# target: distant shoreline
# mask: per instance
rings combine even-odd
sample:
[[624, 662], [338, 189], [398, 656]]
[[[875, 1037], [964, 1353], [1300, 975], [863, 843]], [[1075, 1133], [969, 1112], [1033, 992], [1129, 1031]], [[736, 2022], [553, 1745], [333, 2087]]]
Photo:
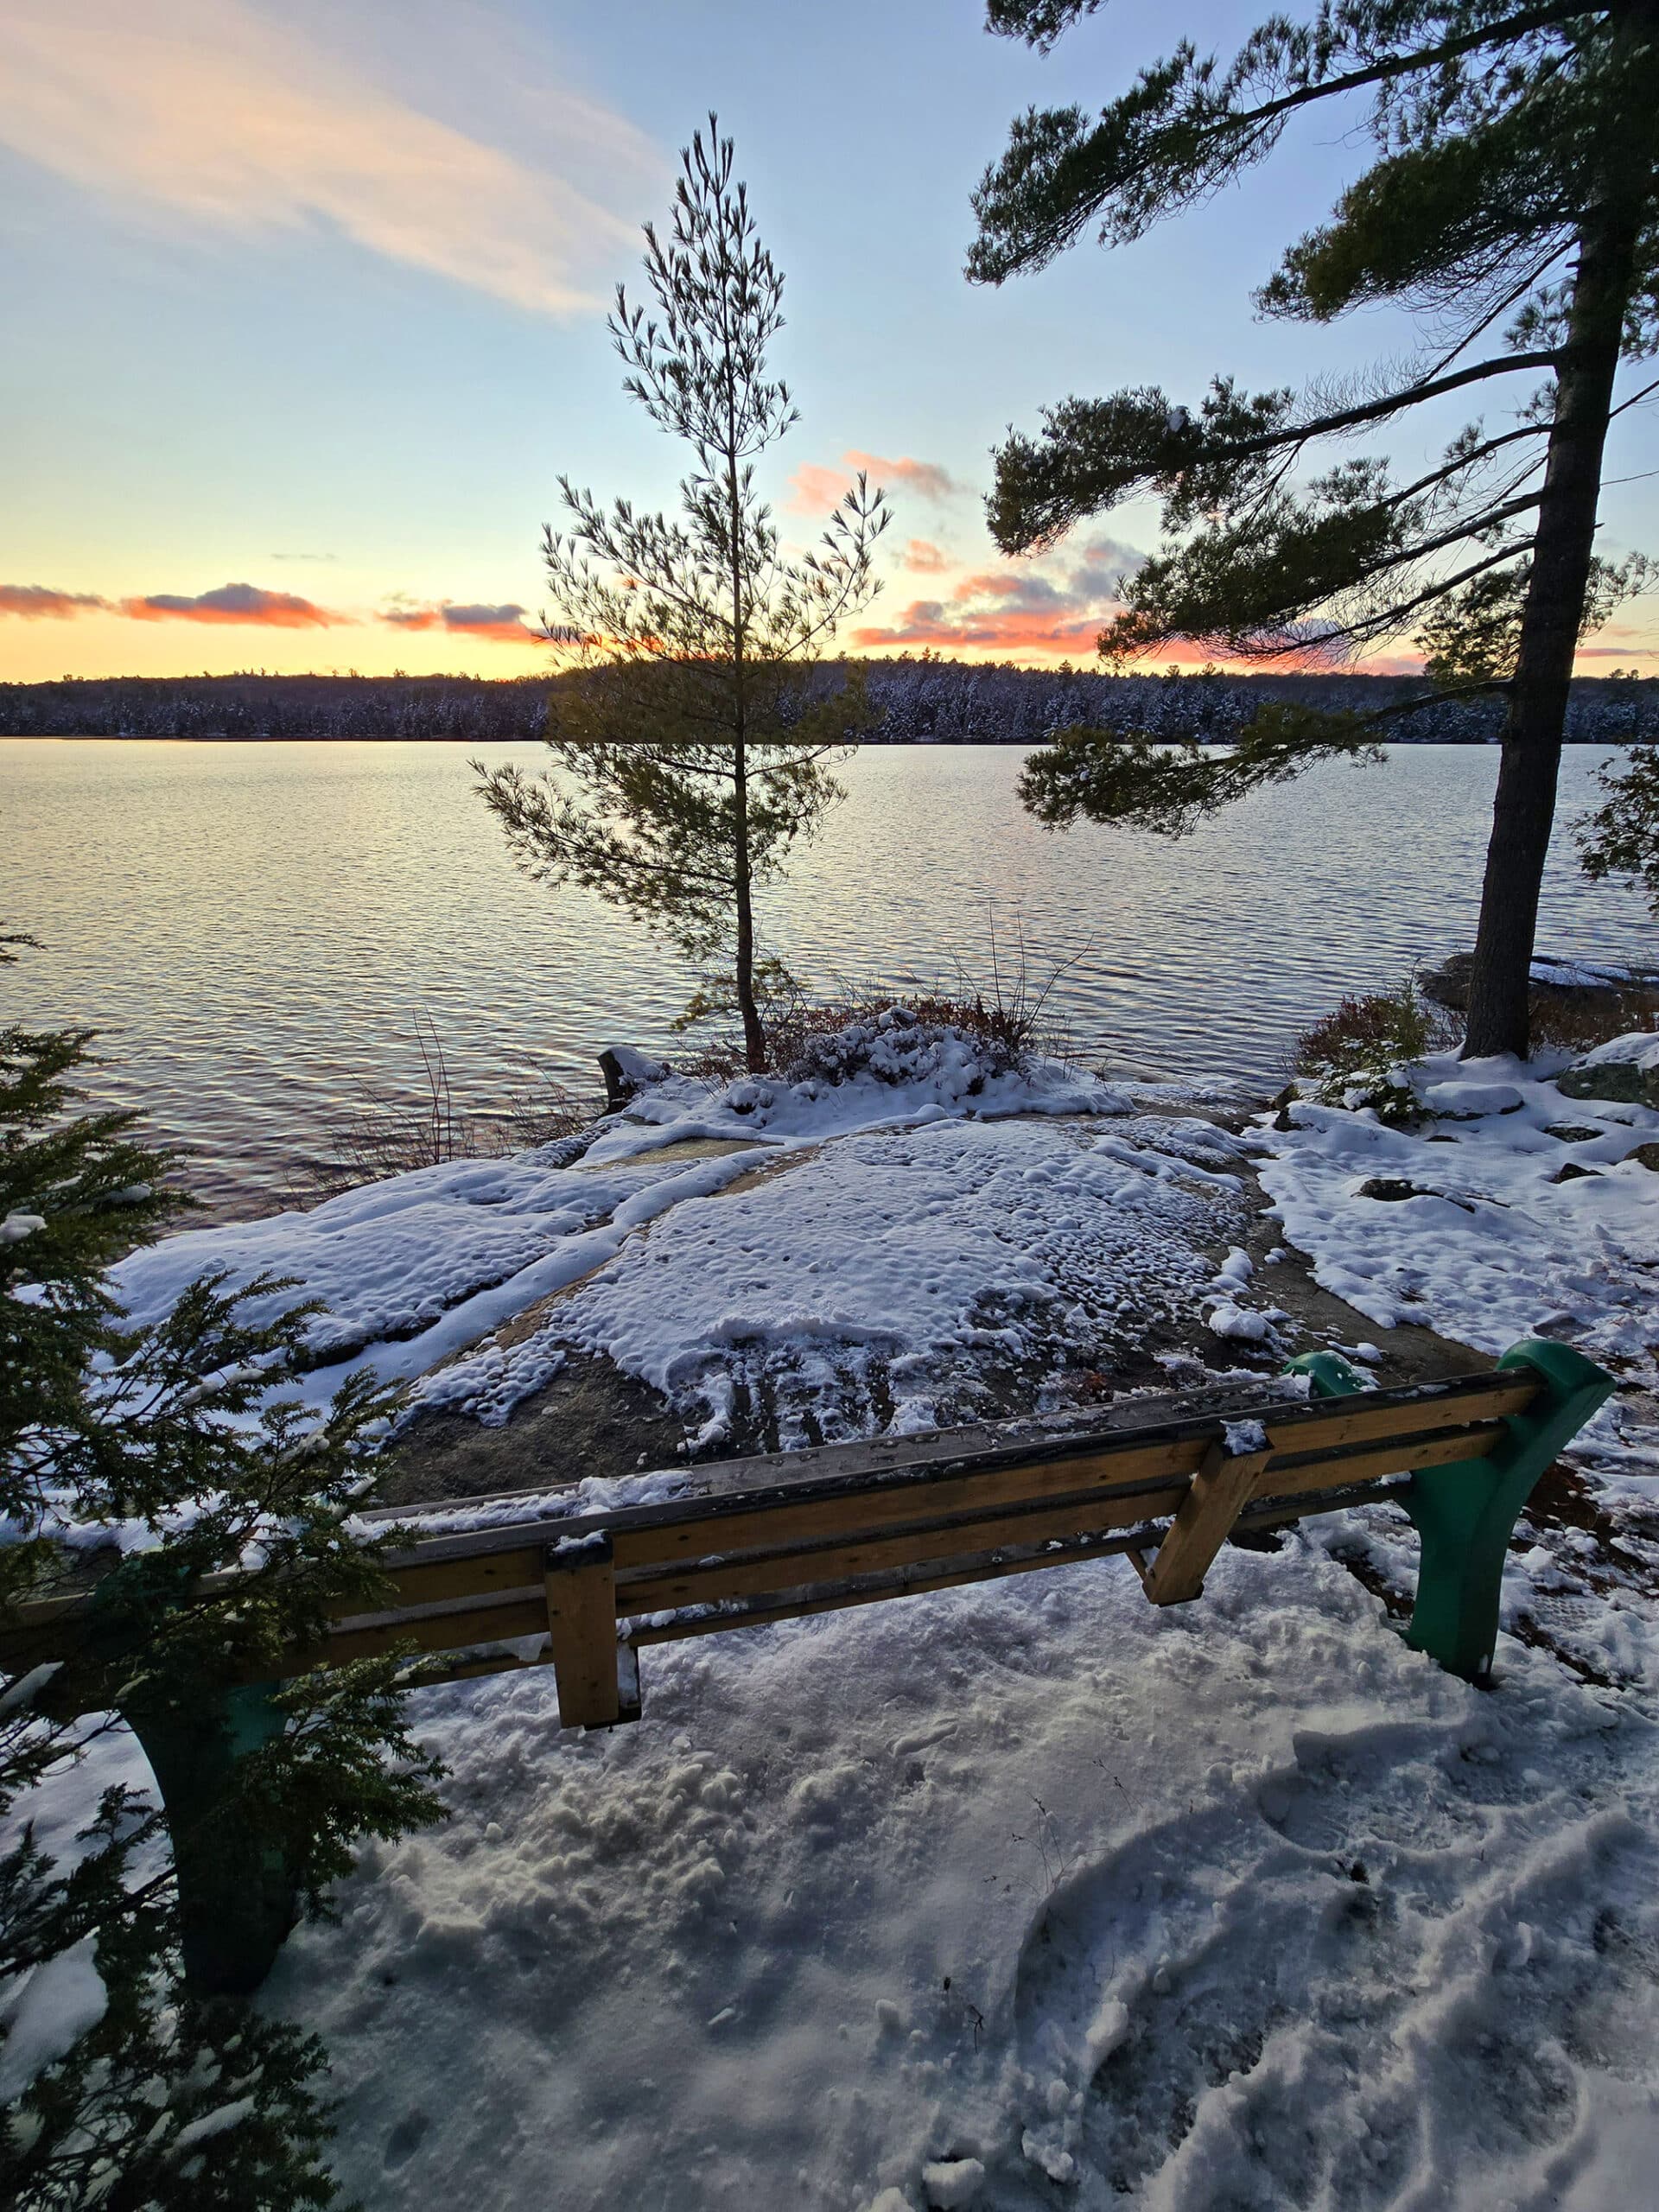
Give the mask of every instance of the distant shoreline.
[[[474, 741], [450, 735], [336, 735], [300, 732], [270, 733], [237, 737], [224, 733], [53, 732], [0, 730], [0, 741], [69, 745], [102, 743], [261, 746], [286, 744], [334, 745], [461, 744], [470, 742], [540, 743], [539, 734]], [[1025, 735], [1006, 738], [980, 736], [895, 737], [864, 735], [847, 741], [856, 746], [1001, 749], [1006, 747], [1036, 745], [1045, 741]], [[1395, 734], [1379, 737], [1377, 743], [1426, 746], [1494, 747], [1501, 741], [1495, 736], [1429, 735], [1411, 739]], [[1579, 734], [1564, 737], [1563, 744], [1602, 749], [1649, 741], [1645, 736]], [[1198, 743], [1230, 743], [1230, 735], [1221, 733], [1194, 733]]]
[[[1083, 727], [1171, 741], [1230, 743], [1270, 701], [1319, 711], [1383, 716], [1374, 734], [1389, 743], [1476, 744], [1493, 741], [1501, 733], [1504, 702], [1494, 694], [1437, 700], [1421, 677], [1293, 672], [1131, 674], [902, 658], [867, 663], [825, 662], [811, 673], [806, 697], [830, 700], [855, 675], [866, 702], [864, 724], [851, 733], [861, 743], [1039, 746], [1064, 729]], [[541, 739], [569, 678], [546, 674], [505, 679], [444, 676], [279, 676], [247, 673], [219, 677], [68, 679], [29, 684], [0, 683], [0, 737], [214, 742], [460, 742], [481, 747]], [[1567, 708], [1567, 742], [1606, 746], [1659, 739], [1659, 679], [1609, 676], [1575, 678]]]

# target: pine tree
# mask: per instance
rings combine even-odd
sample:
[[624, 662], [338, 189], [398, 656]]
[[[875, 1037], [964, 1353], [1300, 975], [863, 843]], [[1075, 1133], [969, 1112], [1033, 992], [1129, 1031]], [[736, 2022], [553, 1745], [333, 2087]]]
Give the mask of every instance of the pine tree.
[[[0, 1511], [14, 1540], [0, 1547], [0, 1649], [29, 1598], [74, 1585], [78, 1552], [62, 1540], [105, 1524], [125, 1555], [97, 1585], [85, 1653], [0, 1684], [0, 1811], [18, 1839], [0, 1858], [0, 1980], [27, 2003], [33, 1976], [78, 1995], [71, 2041], [8, 2066], [14, 2037], [0, 2030], [0, 2200], [33, 2212], [166, 2205], [187, 2212], [327, 2205], [334, 2196], [321, 2155], [331, 2127], [316, 2086], [325, 2057], [316, 2041], [226, 1999], [257, 1979], [298, 1908], [318, 1916], [362, 1835], [391, 1837], [437, 1818], [436, 1769], [408, 1737], [397, 1659], [298, 1677], [274, 1695], [254, 1686], [279, 1671], [278, 1655], [316, 1641], [332, 1609], [373, 1605], [383, 1586], [376, 1553], [348, 1525], [389, 1402], [369, 1379], [353, 1382], [319, 1421], [280, 1397], [281, 1382], [304, 1362], [307, 1306], [253, 1322], [246, 1307], [284, 1286], [265, 1280], [237, 1294], [205, 1278], [153, 1329], [130, 1328], [106, 1279], [111, 1263], [179, 1211], [168, 1156], [137, 1141], [130, 1113], [78, 1111], [90, 1033], [0, 1027]], [[138, 1733], [168, 1802], [119, 1788], [106, 1793], [72, 1866], [54, 1865], [33, 1835], [39, 1796], [114, 1723], [95, 1713], [113, 1704]]]
[[556, 613], [547, 633], [574, 661], [555, 684], [548, 726], [556, 774], [533, 781], [511, 766], [478, 774], [518, 864], [536, 876], [587, 887], [673, 943], [688, 958], [727, 965], [751, 1071], [765, 1066], [766, 1047], [756, 993], [755, 897], [841, 792], [830, 766], [863, 718], [859, 684], [815, 696], [810, 670], [842, 620], [873, 594], [872, 553], [889, 512], [861, 474], [835, 512], [817, 550], [791, 560], [754, 480], [755, 461], [798, 419], [787, 387], [768, 373], [767, 348], [781, 326], [782, 276], [758, 238], [743, 184], [734, 181], [734, 149], [713, 118], [684, 153], [667, 239], [646, 225], [645, 271], [657, 315], [631, 305], [622, 287], [608, 328], [628, 370], [623, 386], [658, 424], [691, 448], [679, 518], [639, 512], [624, 499], [607, 509], [561, 478], [569, 533], [545, 532], [544, 557]]
[[1592, 879], [1622, 878], [1644, 894], [1656, 919], [1659, 919], [1659, 746], [1651, 741], [1632, 747], [1620, 771], [1600, 771], [1599, 780], [1607, 795], [1601, 806], [1579, 825], [1581, 862]]
[[[1318, 323], [1382, 301], [1419, 315], [1424, 351], [1346, 393], [1248, 392], [1220, 376], [1195, 411], [1149, 388], [1050, 407], [1040, 436], [1011, 435], [998, 453], [990, 524], [1007, 552], [1041, 546], [1078, 519], [1144, 490], [1161, 497], [1166, 544], [1133, 579], [1102, 651], [1129, 656], [1182, 637], [1240, 656], [1344, 655], [1421, 632], [1439, 678], [1421, 696], [1500, 690], [1507, 713], [1471, 991], [1466, 1052], [1526, 1052], [1529, 976], [1573, 654], [1582, 632], [1643, 577], [1643, 563], [1599, 564], [1592, 548], [1608, 421], [1645, 393], [1614, 399], [1618, 369], [1659, 346], [1659, 0], [1526, 5], [1510, 0], [1339, 0], [1301, 24], [1274, 16], [1252, 33], [1227, 67], [1185, 41], [1091, 120], [1078, 106], [1027, 113], [978, 190], [969, 276], [989, 283], [1042, 265], [1096, 222], [1105, 244], [1124, 243], [1220, 190], [1271, 152], [1296, 115], [1368, 92], [1378, 157], [1344, 194], [1329, 222], [1294, 243], [1256, 298], [1263, 313]], [[1221, 760], [1076, 733], [1033, 766], [1027, 800], [1050, 823], [1088, 816], [1174, 830], [1243, 791], [1364, 747], [1377, 730], [1361, 720], [1270, 709]], [[1427, 467], [1402, 482], [1380, 456], [1350, 458], [1304, 479], [1303, 459], [1319, 442], [1404, 423], [1426, 402], [1529, 378], [1502, 428], [1474, 422]], [[1100, 0], [989, 0], [990, 27], [1044, 49]]]

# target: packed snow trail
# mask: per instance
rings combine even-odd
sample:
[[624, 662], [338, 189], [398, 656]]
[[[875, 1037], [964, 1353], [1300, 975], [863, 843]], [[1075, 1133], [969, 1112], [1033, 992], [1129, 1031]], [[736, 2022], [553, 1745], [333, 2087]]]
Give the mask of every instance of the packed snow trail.
[[556, 2184], [561, 2207], [927, 2206], [926, 2170], [981, 2166], [975, 2204], [1332, 2212], [1639, 2212], [1659, 2147], [1659, 1847], [1653, 1620], [1641, 1622], [1639, 1684], [1599, 1691], [1505, 1638], [1497, 1693], [1473, 1691], [1415, 1656], [1327, 1546], [1354, 1539], [1346, 1520], [1291, 1537], [1279, 1555], [1224, 1553], [1198, 1605], [1156, 1613], [1119, 1560], [649, 1651], [649, 1719], [606, 1735], [561, 1734], [546, 1675], [449, 1688], [423, 1700], [422, 1735], [454, 1766], [448, 1828], [372, 1855], [340, 1894], [345, 1925], [292, 1938], [267, 1999], [324, 2033], [341, 2096], [340, 2178], [374, 2212], [465, 2196], [474, 2212], [515, 2212]]

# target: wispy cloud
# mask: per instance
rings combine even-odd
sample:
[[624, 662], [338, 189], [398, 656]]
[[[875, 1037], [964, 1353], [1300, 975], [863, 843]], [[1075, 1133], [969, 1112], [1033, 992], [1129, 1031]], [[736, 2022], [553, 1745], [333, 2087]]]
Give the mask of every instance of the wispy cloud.
[[[365, 615], [322, 606], [306, 597], [243, 582], [231, 582], [195, 594], [157, 593], [111, 599], [92, 593], [73, 593], [40, 585], [0, 584], [0, 616], [64, 620], [97, 612], [146, 623], [174, 622], [299, 630], [359, 626]], [[524, 621], [525, 608], [517, 603], [410, 602], [404, 600], [381, 610], [376, 619], [385, 624], [410, 632], [432, 632], [508, 645], [542, 645], [546, 640]]]
[[162, 594], [126, 598], [118, 603], [118, 612], [130, 619], [147, 621], [178, 620], [215, 625], [238, 625], [287, 628], [330, 627], [351, 623], [355, 618], [319, 607], [303, 597], [234, 582], [196, 595]]
[[921, 574], [938, 574], [945, 572], [953, 564], [939, 545], [925, 539], [912, 538], [906, 543], [900, 557], [900, 568], [909, 572]]
[[890, 624], [860, 628], [853, 640], [866, 650], [887, 651], [923, 646], [947, 652], [995, 654], [1000, 658], [1075, 658], [1092, 656], [1097, 637], [1119, 606], [1124, 580], [1143, 558], [1135, 549], [1103, 537], [1087, 542], [1070, 558], [974, 573], [962, 579], [944, 600], [913, 600]]
[[810, 462], [803, 464], [790, 478], [791, 495], [784, 503], [785, 512], [806, 516], [829, 514], [839, 503], [858, 473], [864, 473], [876, 484], [889, 490], [898, 487], [936, 502], [953, 497], [963, 488], [944, 467], [906, 456], [888, 458], [849, 448], [836, 467]]
[[85, 612], [107, 609], [110, 602], [93, 594], [73, 594], [40, 585], [0, 584], [0, 614], [9, 614], [28, 619], [71, 619]]
[[845, 470], [815, 463], [804, 463], [790, 477], [791, 495], [784, 503], [785, 512], [808, 517], [828, 515], [837, 506], [849, 487], [851, 480]]
[[390, 625], [413, 632], [438, 630], [509, 644], [543, 645], [540, 633], [527, 627], [522, 619], [525, 610], [515, 602], [496, 606], [443, 601], [433, 605], [394, 607], [383, 612], [380, 620]]
[[1651, 658], [1659, 648], [1650, 625], [1615, 622], [1605, 626], [1599, 634], [1604, 642], [1592, 645], [1580, 645], [1576, 657], [1578, 660], [1605, 659], [1622, 662], [1639, 658]]
[[[544, 94], [546, 161], [522, 159], [437, 118], [313, 40], [239, 0], [169, 0], [165, 9], [127, 0], [7, 0], [0, 16], [0, 143], [130, 214], [165, 215], [194, 228], [243, 235], [313, 227], [341, 234], [369, 251], [537, 311], [561, 314], [592, 305], [588, 281], [635, 234], [628, 215], [659, 159], [641, 133], [574, 92], [555, 89]], [[561, 148], [582, 187], [558, 172]]]
[[955, 495], [963, 488], [943, 467], [906, 456], [887, 458], [852, 448], [842, 456], [843, 463], [852, 470], [861, 471], [888, 487], [896, 485], [931, 500], [940, 501]]

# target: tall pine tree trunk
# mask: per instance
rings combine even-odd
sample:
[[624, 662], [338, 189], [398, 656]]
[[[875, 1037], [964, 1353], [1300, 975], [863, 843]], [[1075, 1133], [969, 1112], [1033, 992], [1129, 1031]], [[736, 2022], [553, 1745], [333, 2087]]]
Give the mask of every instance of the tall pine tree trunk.
[[741, 740], [734, 745], [734, 880], [736, 920], [734, 961], [735, 993], [742, 1021], [747, 1068], [751, 1074], [763, 1071], [766, 1063], [766, 1040], [755, 999], [753, 979], [754, 944], [747, 815], [746, 746]]
[[[1571, 675], [1583, 619], [1595, 533], [1603, 454], [1652, 156], [1644, 142], [1626, 149], [1631, 156], [1618, 185], [1582, 232], [1516, 668], [1510, 693], [1470, 991], [1465, 1057], [1528, 1052], [1529, 980], [1541, 887], [1551, 834]], [[1649, 139], [1651, 108], [1632, 139]]]

